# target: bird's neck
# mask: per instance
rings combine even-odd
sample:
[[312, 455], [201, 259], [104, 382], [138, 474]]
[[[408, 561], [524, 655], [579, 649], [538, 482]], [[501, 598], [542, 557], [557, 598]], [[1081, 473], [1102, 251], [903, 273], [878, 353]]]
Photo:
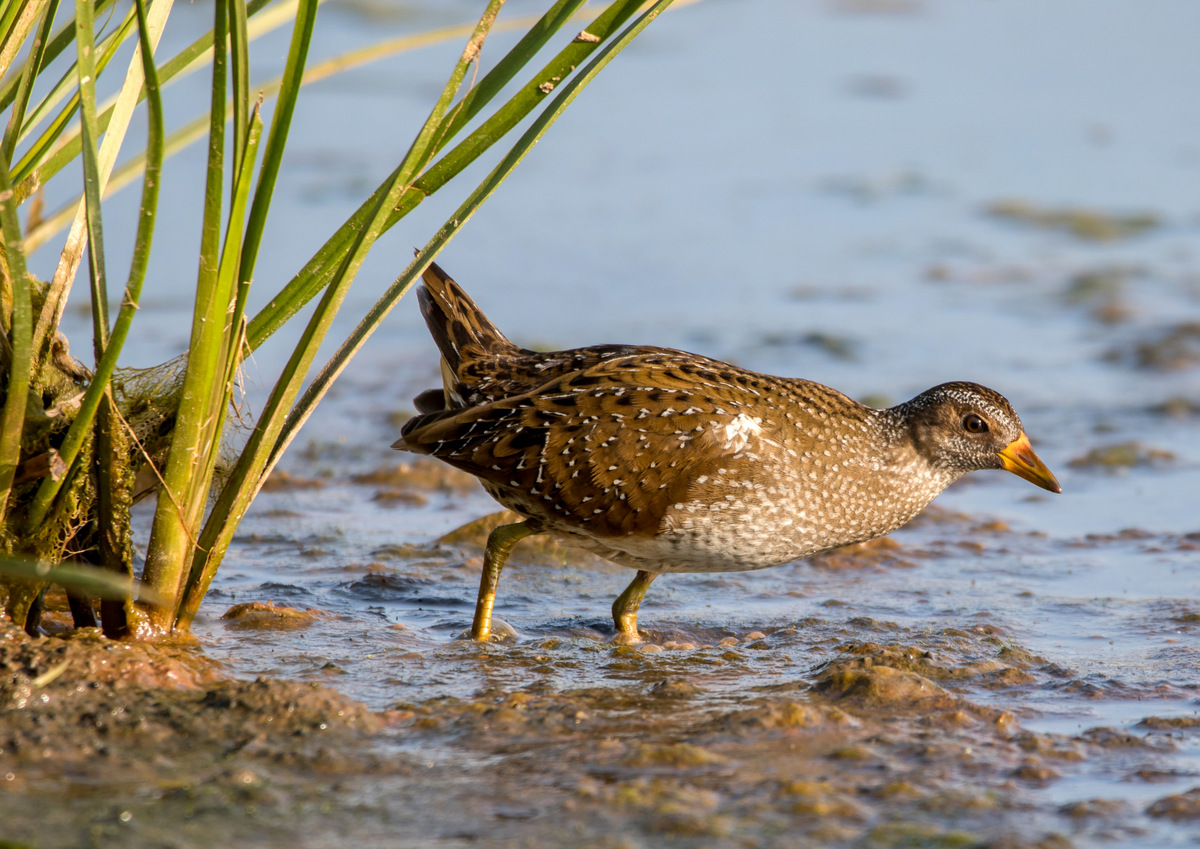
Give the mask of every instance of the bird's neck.
[[901, 479], [908, 482], [916, 489], [929, 493], [926, 501], [930, 500], [960, 477], [964, 472], [933, 463], [920, 449], [918, 436], [914, 431], [910, 409], [911, 401], [891, 408], [874, 411], [881, 438], [884, 466]]

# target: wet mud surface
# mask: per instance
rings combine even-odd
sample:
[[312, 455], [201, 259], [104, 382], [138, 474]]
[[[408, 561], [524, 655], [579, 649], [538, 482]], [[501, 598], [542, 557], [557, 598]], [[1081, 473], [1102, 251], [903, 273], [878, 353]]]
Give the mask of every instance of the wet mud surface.
[[[289, 811], [321, 810], [327, 789], [342, 776], [371, 772], [373, 755], [362, 743], [386, 724], [386, 717], [330, 689], [309, 683], [231, 680], [193, 647], [155, 647], [108, 642], [100, 635], [81, 631], [64, 638], [31, 639], [19, 629], [2, 624], [0, 634], [0, 832], [6, 846], [232, 845], [234, 841], [292, 833], [300, 842], [312, 836], [331, 841], [337, 836], [316, 817], [298, 823], [289, 820]], [[388, 764], [388, 773], [403, 772], [403, 763]]]

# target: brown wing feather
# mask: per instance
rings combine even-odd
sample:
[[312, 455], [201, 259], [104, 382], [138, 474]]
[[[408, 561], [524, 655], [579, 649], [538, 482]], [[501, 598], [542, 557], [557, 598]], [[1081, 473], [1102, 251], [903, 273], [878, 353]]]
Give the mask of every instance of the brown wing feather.
[[[553, 523], [556, 517], [568, 515], [593, 534], [613, 536], [656, 533], [669, 506], [684, 500], [697, 477], [747, 461], [723, 434], [754, 404], [763, 400], [764, 381], [758, 376], [715, 361], [664, 349], [642, 349], [556, 377], [535, 389], [462, 410], [416, 417], [405, 425], [399, 448], [433, 455], [480, 478], [496, 499], [523, 514]], [[761, 422], [768, 432], [777, 426]]]
[[463, 397], [467, 406], [524, 394], [561, 377], [572, 375], [617, 358], [628, 356], [643, 356], [653, 353], [672, 354], [677, 353], [666, 349], [620, 345], [599, 345], [565, 351], [545, 353], [519, 349], [515, 352], [464, 358], [456, 374], [457, 380], [466, 391]]

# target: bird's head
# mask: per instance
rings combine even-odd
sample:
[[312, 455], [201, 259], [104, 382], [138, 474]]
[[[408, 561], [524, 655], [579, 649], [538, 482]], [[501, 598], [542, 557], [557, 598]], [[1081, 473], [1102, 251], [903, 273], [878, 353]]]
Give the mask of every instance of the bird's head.
[[1054, 476], [1032, 449], [1019, 418], [1009, 402], [1000, 394], [980, 385], [967, 382], [942, 383], [900, 406], [918, 451], [933, 467], [947, 471], [955, 476], [982, 469], [1005, 469], [1047, 490], [1059, 493], [1061, 488]]

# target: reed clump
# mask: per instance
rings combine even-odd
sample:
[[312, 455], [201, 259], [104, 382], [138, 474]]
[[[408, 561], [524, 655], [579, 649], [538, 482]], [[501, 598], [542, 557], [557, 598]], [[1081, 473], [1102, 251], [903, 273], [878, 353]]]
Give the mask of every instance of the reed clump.
[[[68, 591], [75, 626], [100, 626], [108, 636], [154, 638], [188, 628], [249, 505], [316, 404], [391, 308], [592, 79], [672, 1], [615, 0], [595, 16], [581, 17], [584, 0], [556, 0], [540, 17], [502, 19], [503, 0], [490, 0], [476, 24], [388, 42], [310, 66], [319, 0], [215, 0], [212, 29], [171, 58], [155, 55], [172, 0], [136, 0], [123, 15], [110, 0], [19, 0], [0, 9], [0, 106], [7, 114], [0, 154], [0, 602], [5, 617], [36, 633], [46, 586], [57, 583]], [[438, 38], [466, 39], [439, 97], [392, 171], [289, 281], [256, 280], [274, 292], [265, 309], [249, 315], [247, 300], [292, 119], [306, 81]], [[120, 352], [133, 327], [160, 216], [170, 225], [158, 196], [164, 159], [190, 142], [207, 140], [202, 225], [189, 346], [178, 357], [153, 369], [124, 368]], [[532, 113], [531, 125], [497, 157], [495, 167], [433, 235], [322, 368], [313, 362], [365, 257], [379, 237], [471, 163], [498, 147]], [[232, 416], [242, 361], [315, 299], [294, 349], [256, 419], [239, 424]], [[104, 205], [109, 194], [140, 179], [141, 203], [130, 268], [119, 277], [105, 258]], [[169, 132], [164, 121], [164, 83], [207, 66], [212, 77], [206, 115]], [[260, 34], [283, 24], [293, 28], [285, 71], [277, 80], [252, 82], [252, 47]], [[90, 365], [77, 361], [58, 325], [73, 298], [89, 298], [93, 329]], [[477, 68], [484, 40], [499, 27], [524, 30], [516, 44], [490, 69]], [[142, 498], [155, 498], [154, 524], [136, 563], [128, 512]], [[63, 245], [52, 280], [38, 281], [28, 271], [26, 255], [61, 235]], [[43, 185], [76, 179], [80, 198], [51, 214], [41, 210]], [[147, 131], [141, 151], [115, 168], [134, 113], [145, 109]], [[106, 102], [97, 97], [97, 79], [119, 81], [119, 91]], [[127, 42], [137, 46], [128, 67], [114, 59]], [[262, 116], [263, 96], [275, 98], [268, 127]], [[110, 316], [108, 295], [120, 288], [120, 308]]]

